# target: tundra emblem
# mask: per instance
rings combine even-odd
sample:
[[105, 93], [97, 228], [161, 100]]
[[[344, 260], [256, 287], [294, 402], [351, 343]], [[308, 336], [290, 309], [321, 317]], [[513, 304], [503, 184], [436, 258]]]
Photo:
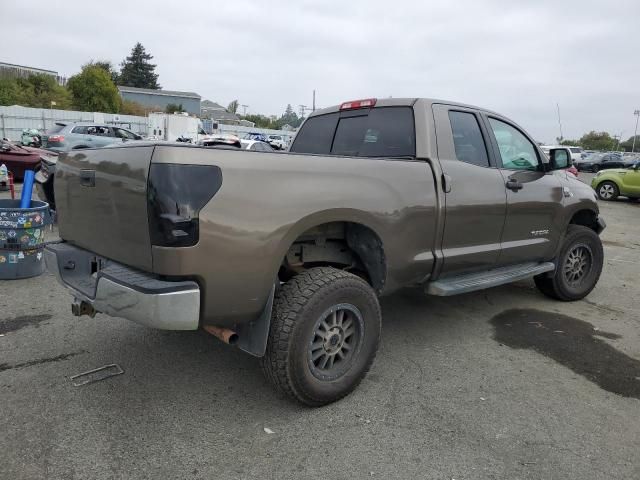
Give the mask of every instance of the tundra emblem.
[[539, 230], [534, 230], [530, 232], [532, 236], [536, 237], [540, 236], [544, 236], [549, 234], [549, 230], [547, 229], [543, 229]]

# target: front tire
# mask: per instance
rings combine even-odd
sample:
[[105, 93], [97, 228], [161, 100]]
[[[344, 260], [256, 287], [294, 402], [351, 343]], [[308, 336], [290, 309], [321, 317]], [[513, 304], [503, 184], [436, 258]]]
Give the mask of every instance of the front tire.
[[607, 201], [611, 201], [616, 199], [619, 195], [619, 189], [615, 183], [608, 181], [604, 181], [597, 187], [597, 191], [598, 197], [602, 200]]
[[601, 168], [597, 165], [593, 165], [591, 170], [592, 170], [593, 173], [597, 173], [600, 169]]
[[556, 270], [551, 274], [542, 274], [534, 277], [535, 284], [543, 294], [552, 298], [563, 301], [575, 301], [583, 298], [595, 288], [602, 271], [604, 256], [602, 244], [599, 236], [594, 231], [587, 227], [579, 225], [569, 225], [560, 253], [557, 258]]
[[320, 267], [310, 269], [297, 275], [282, 286], [275, 298], [266, 353], [261, 362], [266, 377], [282, 392], [288, 396], [308, 406], [320, 406], [339, 400], [353, 391], [367, 373], [375, 357], [379, 342], [381, 329], [381, 311], [375, 292], [364, 280], [350, 273], [330, 267]]

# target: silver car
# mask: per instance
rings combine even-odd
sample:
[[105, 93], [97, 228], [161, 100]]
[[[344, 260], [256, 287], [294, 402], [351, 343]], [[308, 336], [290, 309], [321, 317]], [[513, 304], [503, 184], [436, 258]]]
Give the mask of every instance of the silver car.
[[101, 147], [117, 143], [125, 142], [131, 140], [142, 140], [141, 136], [130, 131], [122, 128], [110, 125], [89, 122], [69, 123], [58, 122], [51, 128], [46, 131], [42, 136], [42, 147], [51, 150], [59, 152], [68, 151], [76, 149]]

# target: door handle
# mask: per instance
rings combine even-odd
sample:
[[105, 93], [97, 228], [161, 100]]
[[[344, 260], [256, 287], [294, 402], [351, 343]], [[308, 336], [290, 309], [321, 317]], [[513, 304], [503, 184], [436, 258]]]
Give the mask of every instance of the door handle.
[[511, 190], [515, 192], [522, 189], [523, 188], [523, 184], [519, 181], [515, 179], [511, 178], [509, 178], [509, 179], [506, 183], [506, 188]]
[[450, 175], [446, 174], [442, 174], [442, 186], [445, 193], [450, 193], [452, 188], [452, 178]]

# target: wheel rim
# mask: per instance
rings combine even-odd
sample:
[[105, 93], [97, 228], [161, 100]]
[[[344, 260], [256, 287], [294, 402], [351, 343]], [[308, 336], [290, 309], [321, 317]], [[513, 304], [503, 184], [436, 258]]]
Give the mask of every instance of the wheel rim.
[[338, 304], [325, 311], [320, 317], [315, 324], [308, 350], [308, 363], [311, 373], [320, 380], [334, 380], [345, 374], [351, 367], [358, 355], [364, 336], [364, 323], [362, 315], [358, 308], [350, 304]]
[[564, 276], [570, 286], [574, 287], [580, 285], [581, 283], [591, 270], [593, 262], [593, 258], [591, 250], [585, 245], [581, 244], [573, 247], [569, 252], [566, 258], [564, 266]]
[[600, 195], [603, 199], [611, 199], [614, 195], [614, 189], [612, 185], [608, 184], [605, 184], [600, 187], [599, 191]]

